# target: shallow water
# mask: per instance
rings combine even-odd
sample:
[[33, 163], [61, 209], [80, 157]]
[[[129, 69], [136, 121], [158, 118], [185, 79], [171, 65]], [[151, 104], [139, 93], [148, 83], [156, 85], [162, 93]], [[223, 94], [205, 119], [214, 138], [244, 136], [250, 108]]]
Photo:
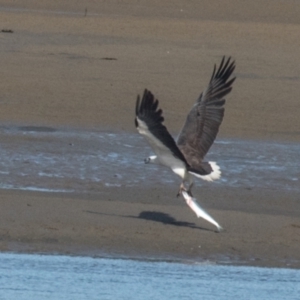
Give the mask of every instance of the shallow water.
[[[139, 134], [83, 131], [57, 130], [53, 128], [43, 127], [1, 127], [0, 132], [1, 143], [0, 148], [0, 188], [47, 191], [83, 192], [90, 191], [97, 192], [101, 186], [114, 187], [161, 184], [173, 186], [179, 183], [180, 179], [168, 169], [160, 166], [144, 164], [143, 159], [148, 156], [153, 154], [145, 140]], [[279, 143], [250, 141], [230, 139], [216, 141], [207, 156], [208, 160], [217, 161], [222, 171], [222, 178], [213, 184], [248, 188], [257, 187], [279, 190], [300, 190], [300, 169], [297, 163], [300, 157], [300, 145]], [[196, 185], [212, 184], [199, 180]]]
[[77, 299], [141, 299], [145, 300], [150, 299], [253, 299], [273, 300], [278, 299], [299, 299], [300, 291], [300, 270], [215, 265], [208, 262], [199, 264], [194, 262], [184, 263], [153, 261], [146, 261], [100, 258], [20, 254], [0, 253], [0, 299], [29, 299], [33, 300], [52, 299], [72, 300]]
[[[122, 259], [34, 255], [0, 253], [0, 299], [143, 299], [250, 299], [299, 299], [300, 289], [300, 270], [224, 266], [216, 265], [210, 262], [202, 263], [191, 261], [182, 263], [174, 262], [126, 260]], [[142, 159], [152, 154], [150, 148], [139, 134], [60, 130], [44, 127], [1, 127], [0, 132], [0, 188], [28, 190], [77, 192], [100, 191], [100, 187], [115, 187], [160, 184], [172, 186], [179, 183], [180, 179], [166, 168], [144, 164]], [[300, 190], [300, 171], [295, 162], [299, 161], [300, 146], [296, 144], [287, 144], [234, 140], [217, 140], [208, 156], [208, 160], [217, 160], [223, 171], [222, 179], [213, 184], [240, 187], [260, 187], [285, 190]], [[196, 185], [210, 184], [200, 181]]]

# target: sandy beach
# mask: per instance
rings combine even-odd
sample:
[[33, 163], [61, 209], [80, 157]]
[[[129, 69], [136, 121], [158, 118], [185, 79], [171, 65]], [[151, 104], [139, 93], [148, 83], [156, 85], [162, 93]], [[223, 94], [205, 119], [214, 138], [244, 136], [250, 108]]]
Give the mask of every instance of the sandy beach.
[[[159, 1], [84, 1], [28, 1], [0, 1], [0, 52], [1, 56], [0, 105], [0, 126], [46, 126], [50, 128], [64, 128], [134, 133], [134, 107], [137, 94], [148, 88], [156, 95], [164, 112], [166, 126], [174, 135], [179, 131], [190, 108], [208, 82], [215, 63], [219, 63], [223, 55], [232, 56], [236, 64], [234, 89], [227, 98], [225, 117], [218, 137], [290, 143], [300, 143], [300, 103], [299, 98], [300, 64], [299, 50], [300, 4], [295, 1], [252, 1], [248, 3], [235, 0], [227, 1], [190, 1], [186, 3], [176, 0], [163, 4]], [[300, 268], [300, 210], [299, 191], [216, 187], [212, 184], [209, 188], [197, 189], [199, 201], [225, 228], [224, 232], [216, 233], [211, 225], [195, 217], [182, 200], [175, 197], [177, 186], [172, 189], [157, 185], [153, 188], [133, 187], [103, 187], [100, 193], [47, 193], [0, 189], [0, 251], [61, 253], [85, 255], [110, 255], [145, 258], [209, 260], [254, 265]], [[13, 138], [11, 144], [20, 145]]]

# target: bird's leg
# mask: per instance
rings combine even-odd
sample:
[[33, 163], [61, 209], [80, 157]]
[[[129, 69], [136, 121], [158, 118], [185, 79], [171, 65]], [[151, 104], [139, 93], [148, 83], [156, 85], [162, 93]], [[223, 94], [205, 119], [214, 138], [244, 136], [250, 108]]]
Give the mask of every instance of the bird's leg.
[[184, 191], [188, 193], [192, 198], [193, 196], [191, 192], [191, 189], [193, 185], [193, 182], [190, 184], [188, 188], [186, 188], [183, 182], [182, 182], [180, 186], [179, 190], [177, 194], [177, 199], [181, 194], [182, 196], [182, 191]]
[[193, 186], [193, 182], [192, 182], [189, 187], [187, 191], [188, 194], [192, 197], [193, 197], [191, 190]]
[[179, 191], [178, 192], [176, 196], [177, 196], [177, 199], [181, 194], [182, 196], [182, 191], [186, 191], [185, 187], [183, 183], [183, 181], [180, 185]]

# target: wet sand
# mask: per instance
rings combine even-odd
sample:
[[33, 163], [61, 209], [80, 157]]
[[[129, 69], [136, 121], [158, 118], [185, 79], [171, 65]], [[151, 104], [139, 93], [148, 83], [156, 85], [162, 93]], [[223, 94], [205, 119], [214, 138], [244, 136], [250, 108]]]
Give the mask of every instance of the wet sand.
[[161, 259], [191, 261], [209, 261], [223, 263], [266, 266], [300, 268], [299, 244], [300, 234], [298, 194], [284, 193], [274, 195], [272, 191], [237, 189], [201, 189], [198, 194], [201, 204], [226, 230], [220, 233], [215, 232], [215, 227], [195, 216], [182, 200], [176, 198], [173, 190], [157, 187], [153, 189], [126, 188], [120, 189], [106, 188], [102, 194], [59, 194], [12, 191], [1, 191], [0, 232], [0, 250], [5, 251], [55, 253], [82, 255]]
[[[216, 3], [191, 1], [183, 6], [178, 0], [163, 4], [159, 2], [133, 1], [94, 2], [65, 1], [61, 4], [43, 1], [3, 1], [0, 7], [0, 29], [11, 29], [13, 33], [0, 32], [1, 75], [0, 88], [0, 122], [2, 126], [15, 125], [83, 128], [119, 132], [134, 132], [133, 115], [135, 97], [146, 87], [154, 92], [163, 107], [166, 123], [172, 133], [179, 130], [190, 107], [209, 80], [214, 62], [218, 63], [223, 55], [230, 55], [237, 61], [236, 82], [227, 102], [225, 118], [218, 137], [242, 138], [294, 142], [300, 142], [300, 120], [299, 85], [300, 77], [299, 4], [294, 1], [254, 1], [241, 5], [238, 0]], [[167, 257], [237, 261], [255, 265], [299, 267], [300, 210], [299, 193], [264, 189], [217, 188], [197, 189], [198, 200], [227, 230], [217, 234], [209, 224], [196, 218], [181, 200], [174, 197], [174, 191], [158, 186], [150, 190], [138, 188], [103, 188], [99, 194], [71, 194], [41, 193], [7, 190], [0, 190], [0, 250], [5, 251], [28, 251], [102, 255], [124, 255], [134, 257]]]

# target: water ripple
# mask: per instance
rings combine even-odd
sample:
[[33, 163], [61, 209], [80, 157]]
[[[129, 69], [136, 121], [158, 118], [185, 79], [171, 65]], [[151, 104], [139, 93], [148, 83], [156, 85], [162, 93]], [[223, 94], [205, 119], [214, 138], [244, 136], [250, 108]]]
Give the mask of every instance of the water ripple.
[[[20, 130], [24, 127], [16, 127], [14, 128], [0, 128], [0, 136], [2, 141], [0, 147], [0, 188], [29, 189], [56, 191], [74, 191], [87, 192], [92, 187], [94, 192], [103, 187], [142, 186], [149, 186], [154, 184], [169, 185], [177, 185], [181, 180], [168, 169], [161, 166], [143, 164], [144, 158], [152, 154], [150, 147], [140, 135], [127, 133], [117, 133], [59, 130]], [[286, 190], [300, 190], [300, 169], [297, 163], [299, 161], [300, 145], [296, 144], [286, 144], [280, 143], [228, 139], [216, 141], [207, 157], [208, 160], [217, 161], [222, 171], [222, 179], [214, 183], [219, 186], [252, 187]], [[212, 184], [198, 180], [197, 185], [208, 185]]]

